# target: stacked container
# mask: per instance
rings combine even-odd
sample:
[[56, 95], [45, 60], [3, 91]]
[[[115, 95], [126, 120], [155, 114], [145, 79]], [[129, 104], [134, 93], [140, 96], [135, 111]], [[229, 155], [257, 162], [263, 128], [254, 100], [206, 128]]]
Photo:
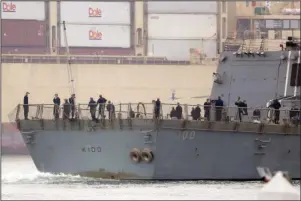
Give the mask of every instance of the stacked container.
[[205, 54], [207, 58], [215, 58], [217, 53], [217, 13], [218, 9], [217, 6], [218, 3], [214, 1], [206, 2], [155, 2], [148, 2], [147, 8], [148, 18], [148, 39], [147, 43], [148, 55], [163, 57], [165, 56], [171, 60], [189, 60], [190, 56], [190, 48], [198, 49]]
[[21, 53], [25, 54], [28, 53], [42, 54], [49, 53], [48, 42], [48, 20], [47, 3], [40, 1], [33, 2], [9, 1], [1, 1], [1, 29], [2, 39], [1, 41], [2, 53], [12, 53], [16, 54]]
[[108, 54], [112, 55], [117, 54], [121, 54], [125, 55], [132, 54], [131, 35], [131, 6], [130, 2], [60, 2], [58, 16], [60, 27], [60, 43], [61, 47], [65, 47], [65, 41], [62, 23], [65, 21], [68, 44], [72, 53], [79, 54], [89, 54], [93, 53], [98, 54]]

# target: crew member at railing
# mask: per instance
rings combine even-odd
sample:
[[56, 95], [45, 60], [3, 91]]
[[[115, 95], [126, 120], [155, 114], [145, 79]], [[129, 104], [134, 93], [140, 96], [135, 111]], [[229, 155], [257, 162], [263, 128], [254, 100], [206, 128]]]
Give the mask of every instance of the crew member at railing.
[[195, 109], [195, 120], [200, 120], [201, 116], [201, 112], [200, 105], [198, 104]]
[[68, 99], [64, 99], [65, 103], [63, 105], [63, 120], [69, 119], [71, 108], [71, 106], [69, 102], [68, 103]]
[[58, 119], [59, 117], [59, 109], [61, 101], [58, 95], [59, 94], [55, 94], [53, 99], [54, 107], [53, 112], [55, 119]]
[[101, 95], [99, 95], [99, 100], [98, 98], [97, 104], [99, 105], [99, 109], [98, 120], [101, 115], [101, 118], [105, 118], [104, 111], [105, 113], [104, 109], [105, 111], [105, 103], [108, 101]]
[[26, 93], [23, 99], [23, 103], [24, 115], [24, 119], [27, 120], [28, 120], [29, 107], [28, 103], [29, 105], [29, 99], [28, 95], [31, 93], [27, 92]]
[[177, 114], [175, 109], [173, 106], [172, 109], [170, 113], [170, 118], [173, 119], [177, 118]]
[[195, 109], [196, 108], [192, 107], [190, 114], [193, 120], [197, 120], [195, 118]]
[[277, 100], [279, 99], [275, 99], [270, 105], [269, 107], [274, 109], [274, 122], [275, 124], [279, 124], [279, 122], [280, 110], [279, 110], [281, 107], [281, 105], [279, 101]]
[[96, 121], [96, 112], [97, 104], [95, 100], [94, 102], [94, 100], [91, 96], [90, 98], [90, 102], [89, 100], [88, 108], [90, 108], [90, 112], [92, 120], [92, 121]]
[[131, 106], [129, 110], [131, 111], [129, 111], [130, 117], [131, 118], [135, 118], [135, 113], [132, 109]]
[[75, 97], [76, 99], [75, 94], [72, 94], [70, 98], [69, 99], [69, 103], [71, 107], [71, 119], [73, 120], [74, 119], [76, 107], [75, 106]]
[[158, 97], [155, 103], [155, 118], [159, 118], [160, 114], [161, 104], [161, 102], [159, 98]]
[[224, 103], [220, 96], [219, 96], [217, 100], [215, 101], [216, 113], [216, 121], [221, 121], [223, 107], [224, 105]]
[[115, 108], [114, 104], [110, 101], [108, 101], [107, 108], [107, 109], [109, 116], [109, 120], [111, 120], [115, 118]]
[[245, 105], [239, 96], [237, 100], [235, 103], [235, 104], [238, 108], [238, 111], [237, 112], [239, 117], [239, 121], [242, 122], [243, 108], [244, 106], [245, 108]]
[[204, 117], [209, 121], [210, 121], [210, 117], [211, 103], [210, 99], [207, 99], [205, 103], [204, 104]]
[[177, 103], [176, 112], [177, 119], [182, 119], [182, 112], [183, 110], [180, 104], [181, 103]]

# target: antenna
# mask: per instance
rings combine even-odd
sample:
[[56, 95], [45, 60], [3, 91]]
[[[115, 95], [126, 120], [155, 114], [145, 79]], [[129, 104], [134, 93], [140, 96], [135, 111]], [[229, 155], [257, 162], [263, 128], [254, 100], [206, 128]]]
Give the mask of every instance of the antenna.
[[65, 21], [63, 21], [63, 26], [64, 36], [64, 40], [66, 49], [67, 57], [67, 70], [68, 74], [69, 82], [71, 82], [71, 93], [74, 94], [75, 94], [75, 85], [73, 76], [72, 71], [71, 64], [71, 60], [69, 48], [67, 40], [66, 27]]

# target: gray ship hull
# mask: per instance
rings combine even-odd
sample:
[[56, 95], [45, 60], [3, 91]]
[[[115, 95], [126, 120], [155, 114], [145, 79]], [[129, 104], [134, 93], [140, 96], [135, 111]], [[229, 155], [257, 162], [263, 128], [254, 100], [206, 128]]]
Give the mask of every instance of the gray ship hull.
[[[71, 124], [67, 122], [68, 126], [63, 131], [63, 121], [44, 120], [42, 124], [40, 120], [20, 121], [20, 127], [26, 130], [22, 134], [35, 164], [38, 170], [44, 172], [72, 174], [104, 178], [124, 179], [165, 180], [194, 180], [198, 179], [219, 180], [255, 180], [260, 179], [255, 167], [262, 166], [268, 167], [273, 171], [280, 170], [289, 172], [292, 178], [300, 178], [300, 140], [299, 127], [290, 128], [289, 134], [276, 134], [281, 132], [278, 125], [265, 126], [261, 132], [259, 124], [232, 123], [189, 121], [188, 129], [181, 130], [182, 120], [161, 120], [159, 125], [150, 120], [133, 119], [130, 124], [114, 122], [114, 126], [110, 125], [105, 129], [91, 129], [83, 120]], [[154, 158], [151, 163], [134, 163], [128, 155], [133, 148], [141, 149], [148, 148], [153, 151]]]

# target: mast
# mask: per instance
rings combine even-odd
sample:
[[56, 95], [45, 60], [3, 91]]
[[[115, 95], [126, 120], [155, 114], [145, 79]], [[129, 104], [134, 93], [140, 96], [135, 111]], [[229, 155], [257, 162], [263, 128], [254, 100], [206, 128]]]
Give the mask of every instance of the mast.
[[64, 36], [64, 40], [66, 49], [67, 57], [67, 68], [69, 83], [71, 83], [71, 94], [75, 94], [75, 85], [72, 71], [71, 64], [71, 60], [69, 48], [67, 40], [66, 27], [65, 21], [63, 21], [63, 26]]

